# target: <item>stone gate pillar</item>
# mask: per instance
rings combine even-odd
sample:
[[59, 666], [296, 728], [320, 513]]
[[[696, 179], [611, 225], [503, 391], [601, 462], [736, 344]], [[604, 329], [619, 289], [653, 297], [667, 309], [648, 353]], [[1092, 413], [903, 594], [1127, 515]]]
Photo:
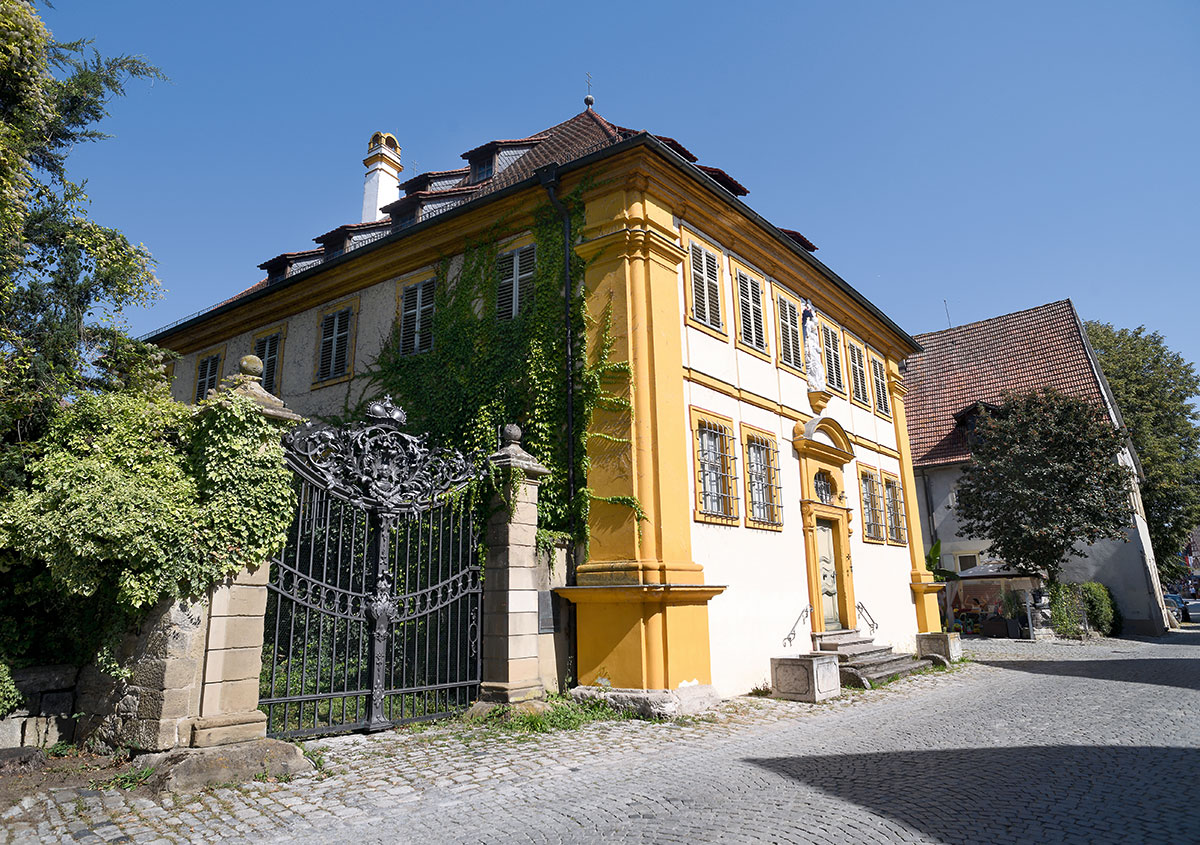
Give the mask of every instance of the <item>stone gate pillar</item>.
[[540, 670], [539, 649], [537, 553], [536, 546], [538, 490], [540, 480], [550, 472], [520, 446], [521, 429], [511, 424], [504, 427], [501, 448], [489, 459], [503, 474], [515, 469], [519, 473], [508, 501], [500, 501], [487, 526], [487, 556], [484, 564], [481, 698], [486, 701], [511, 703], [544, 698], [544, 688]]

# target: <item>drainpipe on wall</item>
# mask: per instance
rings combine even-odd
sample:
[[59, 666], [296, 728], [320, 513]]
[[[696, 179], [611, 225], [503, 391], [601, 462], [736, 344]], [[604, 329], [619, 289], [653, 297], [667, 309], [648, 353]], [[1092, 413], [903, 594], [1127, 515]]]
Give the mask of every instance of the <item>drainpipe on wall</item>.
[[934, 518], [932, 498], [929, 487], [929, 481], [925, 471], [922, 469], [914, 471], [917, 477], [921, 478], [929, 524], [930, 538], [930, 545], [938, 541], [938, 535]]

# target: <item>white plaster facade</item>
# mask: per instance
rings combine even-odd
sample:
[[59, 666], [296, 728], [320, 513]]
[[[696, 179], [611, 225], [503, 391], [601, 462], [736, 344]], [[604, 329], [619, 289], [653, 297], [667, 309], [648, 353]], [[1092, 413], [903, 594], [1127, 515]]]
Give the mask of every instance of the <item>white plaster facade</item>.
[[[777, 531], [746, 526], [745, 512], [738, 526], [691, 521], [693, 557], [704, 567], [706, 583], [728, 587], [708, 604], [713, 683], [724, 696], [737, 695], [769, 682], [770, 658], [812, 650], [812, 614], [796, 627], [793, 643], [785, 649], [784, 640], [810, 602], [803, 526], [800, 512], [801, 488], [800, 465], [792, 444], [795, 421], [814, 416], [805, 379], [740, 348], [731, 337], [724, 341], [688, 324], [685, 313], [680, 315], [684, 364], [696, 376], [706, 376], [797, 412], [793, 415], [778, 413], [729, 394], [734, 391], [702, 383], [693, 377], [685, 380], [685, 416], [680, 421], [681, 433], [695, 450], [690, 409], [698, 409], [729, 418], [739, 432], [743, 423], [772, 434], [778, 441], [783, 526]], [[852, 509], [850, 547], [855, 598], [879, 624], [874, 639], [901, 652], [914, 652], [917, 624], [910, 584], [910, 553], [907, 545], [864, 542], [857, 479], [860, 465], [900, 476], [895, 423], [835, 395], [822, 414], [836, 420], [847, 432], [886, 450], [880, 451], [855, 443], [855, 459], [844, 468], [847, 504]], [[726, 249], [721, 252], [721, 283], [726, 307], [732, 306], [733, 285], [730, 258], [754, 271], [754, 267]], [[765, 307], [767, 347], [774, 354], [777, 339], [775, 307]], [[777, 281], [756, 270], [766, 283], [767, 303], [774, 303]], [[681, 267], [678, 280], [680, 302], [686, 302], [686, 269]], [[698, 479], [694, 473], [687, 481], [692, 502], [696, 502]], [[681, 225], [681, 246], [685, 248], [692, 230]], [[739, 436], [737, 463], [740, 473], [744, 464]], [[703, 233], [694, 233], [710, 244], [720, 246]], [[866, 620], [859, 619], [859, 628], [866, 634]]]

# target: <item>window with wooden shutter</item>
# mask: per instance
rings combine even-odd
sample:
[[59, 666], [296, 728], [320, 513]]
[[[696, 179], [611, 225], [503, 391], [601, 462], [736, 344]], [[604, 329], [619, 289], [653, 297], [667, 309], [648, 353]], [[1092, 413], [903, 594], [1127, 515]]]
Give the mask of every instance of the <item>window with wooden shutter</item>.
[[350, 359], [350, 333], [353, 310], [350, 306], [337, 311], [329, 312], [322, 317], [321, 328], [321, 336], [316, 381], [322, 381], [347, 375]]
[[780, 359], [783, 364], [798, 369], [803, 369], [803, 345], [799, 311], [795, 304], [789, 299], [781, 295], [778, 298], [778, 314], [780, 337]]
[[766, 351], [765, 324], [763, 305], [762, 282], [740, 271], [737, 273], [740, 315], [740, 339], [743, 344], [762, 351]]
[[890, 400], [885, 367], [881, 360], [872, 358], [871, 363], [875, 402], [875, 408], [878, 413], [891, 417]]
[[851, 383], [852, 396], [854, 400], [870, 408], [870, 394], [868, 389], [865, 356], [863, 348], [848, 340], [847, 345]]
[[881, 541], [885, 539], [884, 517], [878, 476], [871, 470], [862, 470], [860, 474], [862, 515], [865, 539], [872, 541]]
[[719, 331], [723, 329], [721, 314], [720, 280], [719, 261], [715, 254], [692, 242], [690, 246], [691, 266], [692, 315], [695, 320], [702, 324]]
[[893, 543], [902, 544], [907, 543], [905, 503], [899, 478], [884, 475], [884, 493], [886, 513], [888, 540]]
[[221, 354], [217, 353], [200, 359], [197, 365], [196, 389], [194, 398], [197, 403], [207, 398], [208, 391], [217, 387], [220, 375], [221, 365]]
[[255, 355], [262, 361], [263, 371], [261, 382], [262, 386], [265, 391], [274, 395], [278, 395], [278, 377], [280, 356], [282, 341], [282, 331], [277, 331], [270, 334], [257, 338], [255, 342]]
[[533, 244], [525, 247], [499, 255], [497, 259], [498, 286], [497, 291], [497, 317], [501, 320], [512, 320], [532, 303], [533, 296], [533, 285], [535, 265], [535, 248]]
[[825, 364], [827, 383], [830, 388], [843, 393], [845, 389], [842, 371], [840, 351], [840, 333], [826, 325], [821, 326], [825, 356]]
[[411, 285], [403, 289], [401, 301], [400, 344], [400, 354], [408, 355], [427, 351], [432, 348], [435, 278], [430, 278], [419, 283]]

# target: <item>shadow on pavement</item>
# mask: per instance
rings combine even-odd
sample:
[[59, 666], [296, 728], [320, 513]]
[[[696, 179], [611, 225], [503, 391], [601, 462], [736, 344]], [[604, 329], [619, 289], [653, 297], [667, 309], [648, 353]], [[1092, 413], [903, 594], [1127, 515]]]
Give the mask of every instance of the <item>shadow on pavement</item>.
[[1117, 681], [1175, 687], [1192, 690], [1200, 690], [1200, 656], [1196, 659], [1169, 658], [1078, 660], [1026, 660], [974, 659], [978, 664], [1016, 671], [1062, 677], [1079, 677], [1110, 681]]
[[1179, 831], [1172, 821], [1180, 807], [1188, 806], [1195, 779], [1200, 773], [1200, 748], [1121, 746], [1032, 746], [755, 758], [745, 761], [906, 825], [940, 841], [976, 843], [1019, 840], [1035, 842], [1123, 842], [1170, 841]]

